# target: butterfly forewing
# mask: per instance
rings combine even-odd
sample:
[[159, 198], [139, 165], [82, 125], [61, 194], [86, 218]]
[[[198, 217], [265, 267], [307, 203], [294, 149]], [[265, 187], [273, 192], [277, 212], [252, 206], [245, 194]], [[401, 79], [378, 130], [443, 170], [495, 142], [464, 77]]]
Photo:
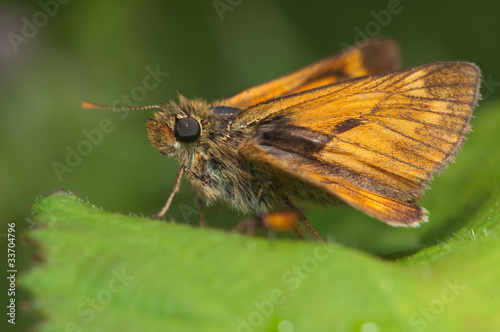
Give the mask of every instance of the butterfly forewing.
[[[480, 73], [475, 65], [463, 62], [440, 62], [411, 68], [383, 75], [374, 75], [343, 82], [259, 104], [244, 111], [237, 117], [233, 125], [237, 127], [243, 124], [254, 127], [256, 133], [240, 147], [240, 152], [248, 159], [271, 164], [313, 186], [321, 187], [337, 197], [368, 214], [392, 224], [411, 225], [425, 220], [425, 210], [411, 203], [422, 195], [433, 174], [439, 172], [453, 157], [468, 131], [473, 109], [477, 101]], [[407, 209], [407, 211], [392, 211], [395, 209]]]
[[244, 109], [264, 101], [304, 91], [349, 79], [377, 73], [393, 71], [398, 68], [400, 59], [398, 46], [393, 40], [386, 38], [376, 38], [362, 43], [347, 49], [343, 52], [324, 59], [285, 76], [240, 92], [219, 102], [220, 105], [240, 108]]

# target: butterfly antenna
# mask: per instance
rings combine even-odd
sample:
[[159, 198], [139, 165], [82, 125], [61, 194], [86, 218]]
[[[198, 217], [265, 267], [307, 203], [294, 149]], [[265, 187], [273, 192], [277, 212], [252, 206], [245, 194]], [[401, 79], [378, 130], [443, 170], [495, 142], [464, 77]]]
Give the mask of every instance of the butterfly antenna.
[[125, 107], [119, 106], [103, 105], [86, 102], [82, 102], [81, 106], [85, 109], [97, 109], [118, 110], [138, 110], [157, 109], [162, 108], [158, 105], [153, 105], [134, 107]]

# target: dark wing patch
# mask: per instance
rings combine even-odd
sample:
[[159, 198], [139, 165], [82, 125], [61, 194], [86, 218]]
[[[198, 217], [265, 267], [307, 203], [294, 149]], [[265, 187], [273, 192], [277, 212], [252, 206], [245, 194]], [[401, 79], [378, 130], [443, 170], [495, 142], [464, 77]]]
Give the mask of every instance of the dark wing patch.
[[261, 122], [254, 135], [257, 138], [261, 145], [271, 148], [277, 148], [285, 153], [294, 153], [303, 156], [309, 156], [313, 153], [321, 151], [332, 138], [332, 136], [327, 134], [314, 132], [307, 128], [297, 125], [291, 123], [289, 119], [283, 116], [276, 117], [273, 117], [269, 120]]
[[332, 132], [335, 134], [340, 134], [352, 129], [363, 124], [363, 123], [368, 122], [361, 119], [351, 118], [350, 118], [338, 124], [334, 127]]

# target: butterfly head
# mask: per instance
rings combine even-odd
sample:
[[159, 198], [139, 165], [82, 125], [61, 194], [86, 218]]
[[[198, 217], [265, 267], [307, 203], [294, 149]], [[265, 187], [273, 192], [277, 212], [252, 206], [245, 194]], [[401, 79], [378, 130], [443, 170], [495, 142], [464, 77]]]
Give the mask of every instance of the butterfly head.
[[178, 101], [170, 101], [164, 104], [157, 105], [162, 111], [154, 113], [154, 117], [149, 119], [147, 123], [147, 129], [148, 137], [152, 145], [161, 153], [170, 156], [175, 156], [181, 160], [192, 157], [206, 138], [206, 132], [209, 131], [210, 113], [208, 104], [200, 100], [189, 100], [180, 95]]

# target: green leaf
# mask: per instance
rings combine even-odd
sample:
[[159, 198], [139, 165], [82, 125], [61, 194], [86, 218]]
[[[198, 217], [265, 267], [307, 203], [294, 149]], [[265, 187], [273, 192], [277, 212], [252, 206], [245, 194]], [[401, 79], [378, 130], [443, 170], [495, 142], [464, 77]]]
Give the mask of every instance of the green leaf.
[[[480, 113], [474, 123], [475, 130], [452, 168], [438, 179], [422, 204], [431, 210], [431, 221], [421, 228], [400, 231], [420, 234], [421, 238], [413, 247], [428, 247], [395, 260], [383, 260], [370, 253], [344, 245], [252, 237], [209, 228], [164, 222], [107, 212], [65, 192], [59, 192], [35, 202], [33, 221], [37, 226], [26, 235], [38, 244], [42, 262], [21, 278], [21, 286], [30, 291], [34, 297], [33, 306], [43, 314], [40, 331], [281, 331], [500, 331], [499, 308], [500, 215], [499, 158], [496, 141], [500, 112]], [[382, 233], [372, 233], [372, 240], [379, 241]]]
[[57, 193], [36, 202], [34, 220], [40, 227], [29, 232], [29, 237], [40, 244], [44, 263], [22, 278], [22, 285], [33, 292], [36, 307], [46, 316], [41, 331], [116, 331], [120, 330], [225, 331], [420, 331], [427, 329], [435, 331], [500, 330], [500, 322], [494, 319], [498, 313], [500, 291], [497, 266], [500, 259], [500, 244], [498, 240], [500, 212], [498, 194], [493, 197], [477, 216], [473, 234], [459, 234], [446, 244], [429, 248], [398, 262], [381, 261], [364, 253], [340, 246], [282, 240], [273, 241], [206, 229], [110, 213], [66, 193]]

